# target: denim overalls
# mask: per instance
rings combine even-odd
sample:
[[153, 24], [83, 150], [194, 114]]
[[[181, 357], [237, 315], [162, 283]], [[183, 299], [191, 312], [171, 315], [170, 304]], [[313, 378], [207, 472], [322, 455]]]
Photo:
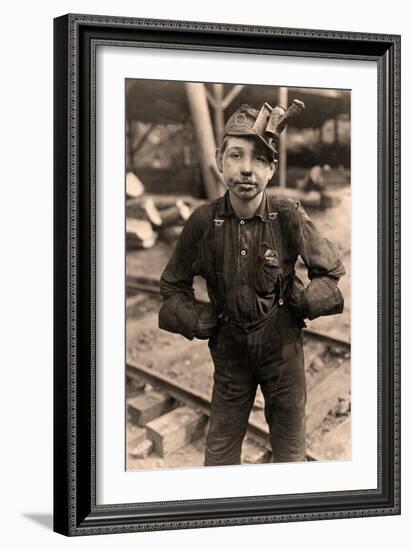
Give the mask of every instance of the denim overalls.
[[[251, 221], [222, 216], [214, 218], [215, 252], [218, 293], [217, 308], [219, 320], [219, 330], [209, 341], [209, 347], [215, 367], [209, 432], [206, 446], [205, 465], [219, 465], [240, 464], [242, 442], [246, 431], [250, 412], [254, 402], [257, 386], [260, 385], [265, 401], [265, 417], [269, 427], [274, 462], [303, 461], [305, 454], [305, 408], [306, 394], [301, 332], [301, 325], [285, 306], [284, 291], [289, 276], [293, 271], [293, 266], [284, 266], [281, 231], [275, 204], [269, 207], [268, 200], [262, 207], [261, 216]], [[233, 245], [238, 236], [237, 259], [234, 266], [224, 261], [224, 255], [233, 252], [224, 248]], [[252, 233], [257, 238], [251, 239], [241, 237], [246, 223], [257, 224]], [[240, 265], [249, 254], [249, 264]]]

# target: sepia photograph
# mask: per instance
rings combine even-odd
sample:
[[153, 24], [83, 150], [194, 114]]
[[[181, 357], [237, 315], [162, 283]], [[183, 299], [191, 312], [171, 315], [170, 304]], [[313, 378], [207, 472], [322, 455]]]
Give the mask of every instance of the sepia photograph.
[[126, 285], [125, 462], [127, 471], [315, 461], [351, 460], [351, 334], [351, 90], [203, 82], [125, 79], [125, 207]]
[[400, 514], [400, 211], [399, 36], [338, 31], [68, 14], [55, 19], [54, 288], [54, 531], [69, 536], [265, 524], [394, 515]]

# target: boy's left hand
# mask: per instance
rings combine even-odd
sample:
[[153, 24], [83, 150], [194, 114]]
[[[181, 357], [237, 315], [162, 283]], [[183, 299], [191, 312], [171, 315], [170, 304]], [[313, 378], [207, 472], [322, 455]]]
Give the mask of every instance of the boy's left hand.
[[218, 319], [214, 308], [211, 303], [198, 303], [196, 305], [198, 312], [198, 326], [197, 330], [195, 334], [196, 338], [201, 339], [208, 339], [216, 332], [218, 323]]

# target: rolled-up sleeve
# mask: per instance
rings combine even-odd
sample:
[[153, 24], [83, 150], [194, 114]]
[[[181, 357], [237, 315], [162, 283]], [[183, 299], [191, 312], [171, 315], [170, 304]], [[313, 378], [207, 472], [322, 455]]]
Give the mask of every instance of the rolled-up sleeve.
[[192, 214], [185, 224], [174, 249], [173, 253], [160, 278], [160, 292], [164, 301], [159, 313], [159, 327], [168, 331], [181, 334], [189, 339], [194, 338], [198, 329], [198, 313], [194, 297], [193, 280], [194, 276], [193, 269], [193, 264], [196, 257], [199, 232], [199, 223], [201, 214], [197, 208]]
[[302, 206], [298, 205], [297, 209], [299, 214], [299, 252], [308, 270], [308, 277], [311, 279], [321, 276], [326, 276], [331, 277], [337, 280], [346, 273], [336, 246], [320, 233], [315, 225], [308, 216]]
[[308, 270], [308, 276], [311, 281], [304, 291], [308, 318], [313, 319], [320, 316], [342, 313], [344, 305], [344, 300], [340, 290], [337, 285], [338, 281], [346, 272], [336, 246], [320, 233], [301, 205], [297, 203], [295, 208], [296, 224], [297, 250]]

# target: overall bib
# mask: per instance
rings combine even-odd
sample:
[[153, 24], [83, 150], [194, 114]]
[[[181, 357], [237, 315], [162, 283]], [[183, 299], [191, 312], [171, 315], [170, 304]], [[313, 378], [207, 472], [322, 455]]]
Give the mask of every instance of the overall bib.
[[214, 364], [214, 387], [212, 397], [210, 423], [206, 446], [205, 466], [240, 464], [242, 443], [246, 432], [250, 413], [254, 402], [257, 388], [259, 384], [265, 400], [264, 414], [268, 425], [274, 462], [303, 461], [305, 456], [305, 411], [306, 395], [301, 326], [284, 304], [284, 290], [289, 273], [284, 270], [282, 244], [278, 212], [269, 213], [268, 229], [262, 228], [258, 246], [267, 245], [270, 265], [266, 268], [262, 262], [256, 266], [256, 288], [272, 284], [275, 297], [269, 311], [255, 322], [242, 324], [231, 318], [226, 298], [227, 272], [224, 278], [224, 219], [215, 219], [215, 266], [218, 290], [218, 314], [220, 321], [218, 331], [209, 339], [209, 348]]

